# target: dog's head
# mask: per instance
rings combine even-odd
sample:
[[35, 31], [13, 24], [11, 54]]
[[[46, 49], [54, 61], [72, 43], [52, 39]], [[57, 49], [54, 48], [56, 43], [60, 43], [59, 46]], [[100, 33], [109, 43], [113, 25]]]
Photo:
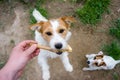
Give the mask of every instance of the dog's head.
[[32, 30], [36, 30], [41, 34], [44, 39], [49, 45], [52, 49], [62, 49], [66, 48], [67, 44], [67, 42], [68, 38], [72, 35], [71, 34], [69, 30], [70, 30], [71, 23], [75, 22], [75, 19], [72, 17], [60, 17], [62, 18], [47, 20], [49, 21], [42, 21], [31, 26], [30, 29]]
[[[94, 66], [100, 67], [101, 66], [106, 66], [106, 64], [103, 59], [104, 55], [102, 51], [99, 52], [99, 53], [95, 55], [90, 58], [89, 57], [87, 62], [89, 66], [93, 65]], [[92, 54], [91, 53], [91, 55], [92, 55]]]

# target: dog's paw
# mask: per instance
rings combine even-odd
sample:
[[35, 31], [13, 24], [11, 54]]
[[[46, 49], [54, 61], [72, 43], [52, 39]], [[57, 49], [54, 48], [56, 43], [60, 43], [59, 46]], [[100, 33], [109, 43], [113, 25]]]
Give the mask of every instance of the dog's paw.
[[66, 71], [71, 72], [73, 71], [73, 69], [72, 65], [70, 65], [66, 67]]
[[87, 59], [89, 56], [88, 54], [84, 56], [86, 56]]
[[43, 76], [43, 80], [49, 80], [50, 78], [50, 74], [48, 73], [44, 73]]
[[86, 71], [89, 69], [85, 67], [81, 70]]

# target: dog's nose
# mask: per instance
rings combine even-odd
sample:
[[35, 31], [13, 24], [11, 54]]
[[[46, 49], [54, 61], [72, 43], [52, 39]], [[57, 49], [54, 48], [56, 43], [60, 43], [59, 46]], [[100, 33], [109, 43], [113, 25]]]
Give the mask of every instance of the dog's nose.
[[59, 43], [55, 44], [55, 46], [56, 49], [61, 49], [63, 45], [61, 44], [63, 43]]
[[90, 64], [90, 61], [87, 61], [87, 64]]

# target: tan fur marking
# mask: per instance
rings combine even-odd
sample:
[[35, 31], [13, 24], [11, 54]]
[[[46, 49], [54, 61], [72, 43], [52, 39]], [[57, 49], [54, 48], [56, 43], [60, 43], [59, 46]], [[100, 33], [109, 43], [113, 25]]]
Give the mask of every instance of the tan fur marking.
[[[68, 30], [68, 25], [66, 25], [66, 24], [63, 20], [59, 19], [58, 18], [59, 26], [57, 30], [58, 35], [59, 34], [64, 38], [65, 38], [69, 29]], [[65, 30], [61, 33], [60, 34], [60, 30]]]
[[40, 26], [41, 28], [40, 23], [37, 23], [30, 26], [31, 31], [32, 30], [39, 30]]
[[101, 62], [98, 66], [106, 66], [106, 63], [105, 62]]
[[43, 33], [43, 31], [46, 31], [44, 30], [48, 28], [52, 26], [51, 25], [49, 21], [46, 22], [42, 22], [44, 23], [40, 24], [41, 26], [41, 30], [40, 28], [39, 32]]
[[46, 21], [48, 22], [42, 22], [44, 23], [40, 25], [42, 26], [41, 29], [39, 31], [42, 35], [44, 39], [48, 41], [49, 42], [52, 36], [53, 35], [50, 36], [45, 33], [48, 32], [49, 32], [53, 34], [53, 31], [51, 26], [50, 21]]
[[[48, 27], [44, 29], [42, 33], [42, 35], [46, 41], [47, 39], [48, 43], [52, 37], [53, 34], [53, 30], [52, 27]], [[52, 35], [50, 35], [50, 36], [45, 33], [50, 32]]]
[[71, 25], [71, 23], [76, 22], [76, 21], [73, 17], [67, 16], [66, 16], [59, 18], [59, 20], [60, 24], [64, 24], [64, 26], [65, 26], [69, 29]]
[[[57, 29], [57, 33], [59, 34], [64, 38], [66, 37], [68, 31], [65, 27], [61, 26]], [[60, 31], [60, 30], [64, 30], [61, 34]]]
[[47, 22], [41, 21], [41, 22], [34, 24], [30, 27], [30, 29], [35, 30], [37, 30], [41, 33], [45, 40], [47, 40], [49, 42], [51, 38], [52, 35], [50, 36], [47, 35], [46, 32], [50, 32], [53, 33], [53, 32], [50, 22], [48, 20]]
[[100, 58], [102, 62], [98, 64], [98, 62], [95, 62], [92, 64], [98, 67], [102, 66], [106, 66], [106, 64], [103, 59], [103, 55], [97, 55], [96, 59], [94, 60], [99, 60]]
[[103, 55], [96, 55], [94, 59], [94, 60], [96, 59], [99, 60], [97, 59], [101, 59], [105, 56]]
[[102, 66], [106, 66], [106, 63], [104, 61], [99, 64], [96, 62], [92, 64], [98, 67]]
[[61, 19], [61, 18], [59, 19], [58, 19], [60, 26], [63, 26], [67, 28], [68, 30], [69, 26], [69, 25], [65, 23], [66, 22]]
[[61, 20], [72, 22], [76, 22], [75, 18], [70, 16], [65, 16], [60, 18], [63, 19]]
[[[32, 24], [32, 28], [31, 26], [30, 29], [35, 30], [37, 30], [41, 33], [45, 40], [47, 40], [49, 42], [52, 36], [51, 34], [51, 36], [46, 34], [46, 32], [49, 32], [53, 34], [53, 31], [52, 26], [50, 22], [50, 20], [49, 21], [43, 22], [45, 21], [42, 21], [33, 25]], [[61, 37], [65, 38], [65, 36], [66, 36], [68, 31], [70, 28], [70, 24], [76, 21], [75, 20], [73, 17], [62, 17], [57, 19], [56, 20], [58, 20], [59, 24], [57, 31], [58, 35], [59, 33]], [[61, 33], [60, 32], [61, 29], [65, 30]], [[55, 20], [55, 19], [50, 19], [53, 20]]]

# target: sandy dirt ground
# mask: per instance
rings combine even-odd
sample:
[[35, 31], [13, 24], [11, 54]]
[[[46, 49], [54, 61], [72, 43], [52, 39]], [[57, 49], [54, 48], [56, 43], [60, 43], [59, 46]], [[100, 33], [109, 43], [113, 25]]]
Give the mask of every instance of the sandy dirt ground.
[[[96, 27], [91, 27], [88, 25], [83, 25], [80, 21], [79, 23], [79, 19], [76, 16], [77, 21], [71, 29], [72, 35], [71, 39], [70, 39], [69, 43], [72, 47], [73, 48], [73, 52], [69, 54], [70, 61], [73, 66], [74, 70], [74, 71], [70, 73], [65, 71], [65, 70], [62, 63], [59, 58], [55, 59], [49, 59], [50, 70], [51, 74], [51, 79], [49, 80], [116, 80], [114, 75], [116, 75], [120, 76], [120, 70], [120, 65], [117, 65], [114, 70], [110, 70], [104, 71], [106, 70], [94, 71], [82, 71], [82, 68], [86, 66], [87, 66], [86, 61], [85, 55], [88, 54], [92, 53], [96, 53], [100, 51], [103, 44], [104, 44], [108, 43], [112, 41], [112, 37], [108, 34], [108, 30], [110, 26], [110, 21], [119, 17], [120, 17], [120, 0], [112, 0], [111, 3], [110, 7], [109, 7], [111, 12], [110, 14], [106, 14], [106, 13], [103, 15], [102, 20]], [[0, 62], [6, 62], [13, 47], [20, 42], [27, 39], [34, 39], [30, 30], [29, 29], [30, 24], [29, 21], [29, 15], [30, 17], [29, 10], [30, 8], [24, 4], [17, 1], [18, 2], [4, 3], [0, 3]], [[43, 5], [43, 7], [45, 7], [49, 14], [49, 18], [55, 18], [60, 17], [65, 15], [69, 16], [70, 15], [75, 15], [74, 12], [76, 8], [82, 6], [82, 3], [76, 4], [74, 4], [70, 2], [67, 0], [64, 2], [65, 1], [54, 0], [49, 2], [49, 0], [47, 0]], [[35, 58], [29, 62], [24, 71], [22, 77], [18, 80], [42, 80], [41, 76], [42, 76], [41, 70], [38, 64], [37, 63], [37, 57]], [[118, 80], [120, 80], [120, 77], [119, 78]]]

